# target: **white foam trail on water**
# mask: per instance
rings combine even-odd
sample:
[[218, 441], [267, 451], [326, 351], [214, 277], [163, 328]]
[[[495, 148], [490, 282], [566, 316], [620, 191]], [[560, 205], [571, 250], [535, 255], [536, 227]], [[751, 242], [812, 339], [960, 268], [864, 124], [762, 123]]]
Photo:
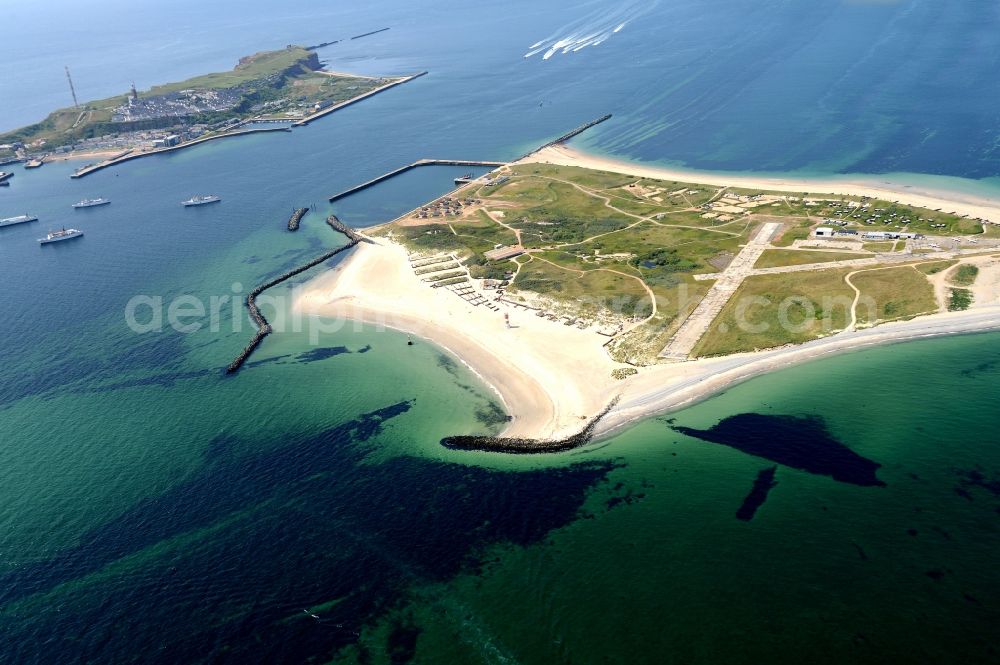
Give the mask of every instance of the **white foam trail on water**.
[[603, 43], [626, 27], [628, 23], [651, 10], [659, 4], [659, 0], [651, 2], [640, 0], [627, 0], [611, 11], [599, 10], [585, 15], [567, 24], [548, 37], [538, 41], [529, 47], [523, 58], [529, 58], [545, 50], [542, 60], [548, 60], [558, 53], [566, 54], [578, 52], [589, 46], [596, 46]]

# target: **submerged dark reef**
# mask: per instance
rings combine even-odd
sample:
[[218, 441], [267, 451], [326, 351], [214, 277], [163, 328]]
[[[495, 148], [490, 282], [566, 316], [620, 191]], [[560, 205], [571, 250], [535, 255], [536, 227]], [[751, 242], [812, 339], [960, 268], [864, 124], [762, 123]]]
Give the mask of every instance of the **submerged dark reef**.
[[[391, 615], [413, 585], [433, 584], [476, 569], [490, 546], [500, 543], [533, 544], [577, 518], [587, 494], [616, 464], [591, 462], [553, 469], [505, 472], [412, 457], [398, 457], [374, 464], [368, 457], [387, 424], [407, 415], [413, 404], [407, 400], [365, 414], [310, 436], [294, 436], [282, 441], [252, 441], [221, 435], [209, 445], [201, 468], [166, 491], [137, 502], [54, 555], [6, 571], [0, 578], [0, 662], [282, 663], [327, 662], [339, 650], [357, 641], [363, 628]], [[414, 651], [420, 630], [393, 631], [384, 650], [392, 659]]]
[[745, 413], [726, 418], [707, 430], [678, 426], [670, 426], [674, 431], [699, 439], [728, 446], [741, 451], [782, 465], [820, 475], [828, 476], [838, 481], [863, 486], [885, 486], [875, 475], [881, 465], [857, 454], [829, 434], [823, 419], [818, 416], [802, 417]]
[[737, 511], [736, 514], [737, 519], [744, 521], [749, 521], [753, 519], [757, 511], [766, 500], [771, 489], [772, 489], [778, 484], [774, 479], [777, 468], [775, 465], [764, 469], [759, 472], [750, 491]]

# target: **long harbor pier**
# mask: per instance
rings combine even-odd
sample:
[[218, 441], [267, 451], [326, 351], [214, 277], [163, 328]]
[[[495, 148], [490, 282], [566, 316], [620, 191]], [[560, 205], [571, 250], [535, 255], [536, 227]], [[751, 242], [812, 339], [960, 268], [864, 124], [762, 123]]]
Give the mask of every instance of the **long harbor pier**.
[[250, 316], [257, 327], [257, 331], [247, 345], [227, 367], [226, 374], [233, 374], [239, 371], [243, 365], [266, 337], [274, 331], [272, 327], [262, 313], [256, 303], [256, 298], [268, 289], [312, 268], [345, 251], [352, 248], [362, 241], [372, 242], [358, 234], [348, 226], [333, 217], [335, 224], [328, 219], [330, 226], [339, 232], [344, 234], [349, 240], [348, 244], [329, 251], [254, 288], [248, 295], [246, 301]]
[[299, 230], [300, 222], [309, 209], [310, 208], [296, 208], [293, 212], [288, 221], [287, 225], [288, 231], [293, 232]]
[[315, 120], [334, 112], [359, 102], [390, 89], [426, 75], [428, 71], [423, 71], [416, 74], [391, 81], [366, 93], [331, 106], [321, 110], [293, 123], [292, 126], [297, 127], [304, 126]]
[[70, 178], [76, 179], [84, 177], [100, 170], [132, 160], [154, 155], [165, 154], [214, 140], [230, 137], [260, 133], [281, 131], [286, 132], [292, 131], [290, 127], [260, 127], [226, 132], [210, 136], [203, 137], [173, 146], [155, 149], [143, 152], [134, 152], [82, 168], [71, 174]]
[[466, 160], [426, 159], [421, 159], [389, 172], [331, 196], [328, 200], [332, 202], [371, 187], [375, 185], [416, 168], [427, 166], [466, 166], [499, 168], [506, 165], [507, 162]]
[[[369, 188], [380, 183], [419, 167], [440, 165], [447, 166], [465, 166], [498, 168], [508, 165], [508, 162], [494, 161], [471, 160], [420, 159], [331, 196], [328, 200], [332, 202]], [[519, 159], [523, 159], [542, 149], [568, 141], [589, 129], [610, 119], [613, 114], [608, 114], [584, 124], [533, 150]], [[456, 180], [456, 185], [465, 184], [472, 181], [465, 176]]]
[[[290, 132], [296, 127], [306, 126], [313, 121], [346, 107], [402, 84], [423, 76], [429, 72], [424, 71], [413, 75], [393, 80], [388, 83], [366, 93], [323, 109], [297, 121], [292, 122], [290, 126], [264, 127], [256, 127], [249, 129], [237, 129], [199, 138], [176, 145], [142, 152], [134, 152], [81, 168], [69, 176], [74, 179], [81, 178], [106, 168], [139, 158], [172, 152], [222, 138], [277, 131]], [[290, 122], [285, 120], [257, 119], [252, 118], [240, 122], [236, 127], [246, 124], [269, 122]]]

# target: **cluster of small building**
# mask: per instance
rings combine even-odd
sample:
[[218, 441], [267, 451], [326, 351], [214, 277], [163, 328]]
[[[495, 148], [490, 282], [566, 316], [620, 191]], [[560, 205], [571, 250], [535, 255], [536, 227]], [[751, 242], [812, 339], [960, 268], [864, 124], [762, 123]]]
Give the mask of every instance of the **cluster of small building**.
[[510, 179], [508, 175], [499, 175], [501, 176], [491, 177], [487, 176], [484, 181], [484, 185], [488, 187], [492, 187], [500, 185], [506, 182]]
[[855, 239], [859, 238], [865, 240], [898, 240], [921, 239], [925, 236], [918, 233], [891, 231], [867, 231], [861, 232], [849, 229], [835, 229], [831, 227], [818, 227], [815, 232], [815, 237], [820, 238], [826, 238], [843, 237]]
[[[906, 225], [916, 221], [932, 222], [931, 218], [913, 219], [908, 215], [893, 208], [873, 208], [870, 199], [863, 199], [859, 201], [850, 200], [835, 204], [831, 207], [840, 208], [832, 213], [836, 216], [859, 220], [864, 224], [873, 225], [877, 223]], [[826, 223], [834, 223], [833, 219], [827, 219]], [[945, 224], [934, 225], [938, 228], [946, 226]]]
[[459, 216], [469, 206], [481, 203], [480, 199], [466, 198], [462, 200], [449, 196], [438, 200], [427, 206], [421, 207], [415, 216], [421, 219], [446, 217], [450, 216], [455, 217]]
[[190, 89], [153, 96], [140, 98], [133, 90], [125, 102], [113, 111], [112, 121], [125, 123], [154, 120], [164, 118], [177, 118], [188, 117], [210, 112], [228, 111], [234, 109], [243, 99], [244, 91], [238, 88], [228, 89]]

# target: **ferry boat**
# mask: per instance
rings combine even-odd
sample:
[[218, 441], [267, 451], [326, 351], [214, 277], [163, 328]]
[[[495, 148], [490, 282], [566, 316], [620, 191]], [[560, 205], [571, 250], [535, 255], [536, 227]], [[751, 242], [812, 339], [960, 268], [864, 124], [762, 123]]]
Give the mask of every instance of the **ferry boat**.
[[25, 223], [37, 221], [38, 217], [27, 215], [16, 216], [8, 218], [0, 219], [0, 227], [10, 226]]
[[11, 172], [0, 171], [0, 185], [9, 185], [8, 180], [15, 175]]
[[39, 244], [47, 244], [71, 239], [82, 236], [83, 232], [79, 230], [70, 228], [70, 229], [64, 228], [58, 231], [49, 232], [45, 238], [38, 239]]
[[182, 202], [182, 205], [186, 207], [203, 205], [221, 201], [220, 196], [210, 195], [204, 196], [195, 196], [187, 200]]
[[82, 208], [98, 206], [110, 204], [112, 200], [101, 198], [96, 199], [84, 199], [79, 202], [72, 205], [73, 208]]
[[26, 162], [24, 166], [25, 169], [32, 169], [41, 167], [44, 163], [40, 160], [36, 159], [33, 159]]

